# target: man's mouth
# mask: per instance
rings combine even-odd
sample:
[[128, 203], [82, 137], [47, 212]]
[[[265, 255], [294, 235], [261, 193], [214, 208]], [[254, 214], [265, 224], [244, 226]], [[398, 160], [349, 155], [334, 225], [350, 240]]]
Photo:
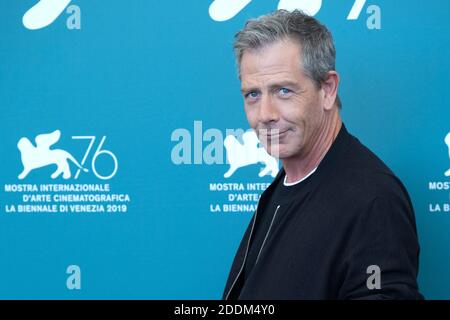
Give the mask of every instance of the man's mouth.
[[262, 139], [270, 140], [274, 140], [283, 138], [289, 130], [290, 129], [261, 129], [260, 131], [259, 129], [259, 134]]
[[259, 134], [265, 136], [279, 136], [287, 132], [290, 129], [260, 129]]

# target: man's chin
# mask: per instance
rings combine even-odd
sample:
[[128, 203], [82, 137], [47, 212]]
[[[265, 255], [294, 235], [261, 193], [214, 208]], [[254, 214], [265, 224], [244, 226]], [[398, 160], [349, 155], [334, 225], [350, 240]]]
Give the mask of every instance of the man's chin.
[[283, 160], [286, 159], [291, 158], [296, 155], [293, 152], [282, 147], [274, 146], [275, 147], [265, 148], [265, 149], [268, 154], [273, 157], [279, 160]]
[[282, 150], [277, 146], [273, 146], [275, 147], [267, 147], [265, 148], [268, 154], [273, 157], [279, 159], [280, 159], [284, 156]]

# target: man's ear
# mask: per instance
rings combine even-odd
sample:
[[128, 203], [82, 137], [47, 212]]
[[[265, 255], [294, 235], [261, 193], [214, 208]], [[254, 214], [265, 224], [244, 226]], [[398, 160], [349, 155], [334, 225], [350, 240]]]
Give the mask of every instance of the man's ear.
[[335, 104], [336, 100], [338, 87], [339, 83], [340, 80], [339, 75], [336, 71], [330, 71], [329, 70], [327, 79], [322, 83], [322, 87], [321, 90], [323, 91], [324, 97], [324, 104], [323, 106], [325, 110], [331, 110]]

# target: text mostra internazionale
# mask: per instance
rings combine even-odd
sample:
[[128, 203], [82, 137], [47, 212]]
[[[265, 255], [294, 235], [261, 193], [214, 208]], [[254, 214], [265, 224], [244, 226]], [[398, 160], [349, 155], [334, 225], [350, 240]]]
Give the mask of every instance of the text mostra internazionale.
[[110, 192], [110, 184], [5, 184], [4, 189], [5, 192], [67, 192]]

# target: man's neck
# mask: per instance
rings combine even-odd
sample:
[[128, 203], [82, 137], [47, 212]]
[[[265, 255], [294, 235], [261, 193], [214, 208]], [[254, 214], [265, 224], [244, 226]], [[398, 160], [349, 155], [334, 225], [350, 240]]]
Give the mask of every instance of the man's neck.
[[329, 119], [326, 119], [322, 130], [318, 133], [310, 150], [308, 151], [306, 156], [302, 156], [283, 159], [282, 161], [283, 167], [286, 173], [286, 182], [291, 183], [302, 179], [318, 166], [332, 145], [342, 126], [342, 121], [338, 112], [337, 111], [332, 114]]

